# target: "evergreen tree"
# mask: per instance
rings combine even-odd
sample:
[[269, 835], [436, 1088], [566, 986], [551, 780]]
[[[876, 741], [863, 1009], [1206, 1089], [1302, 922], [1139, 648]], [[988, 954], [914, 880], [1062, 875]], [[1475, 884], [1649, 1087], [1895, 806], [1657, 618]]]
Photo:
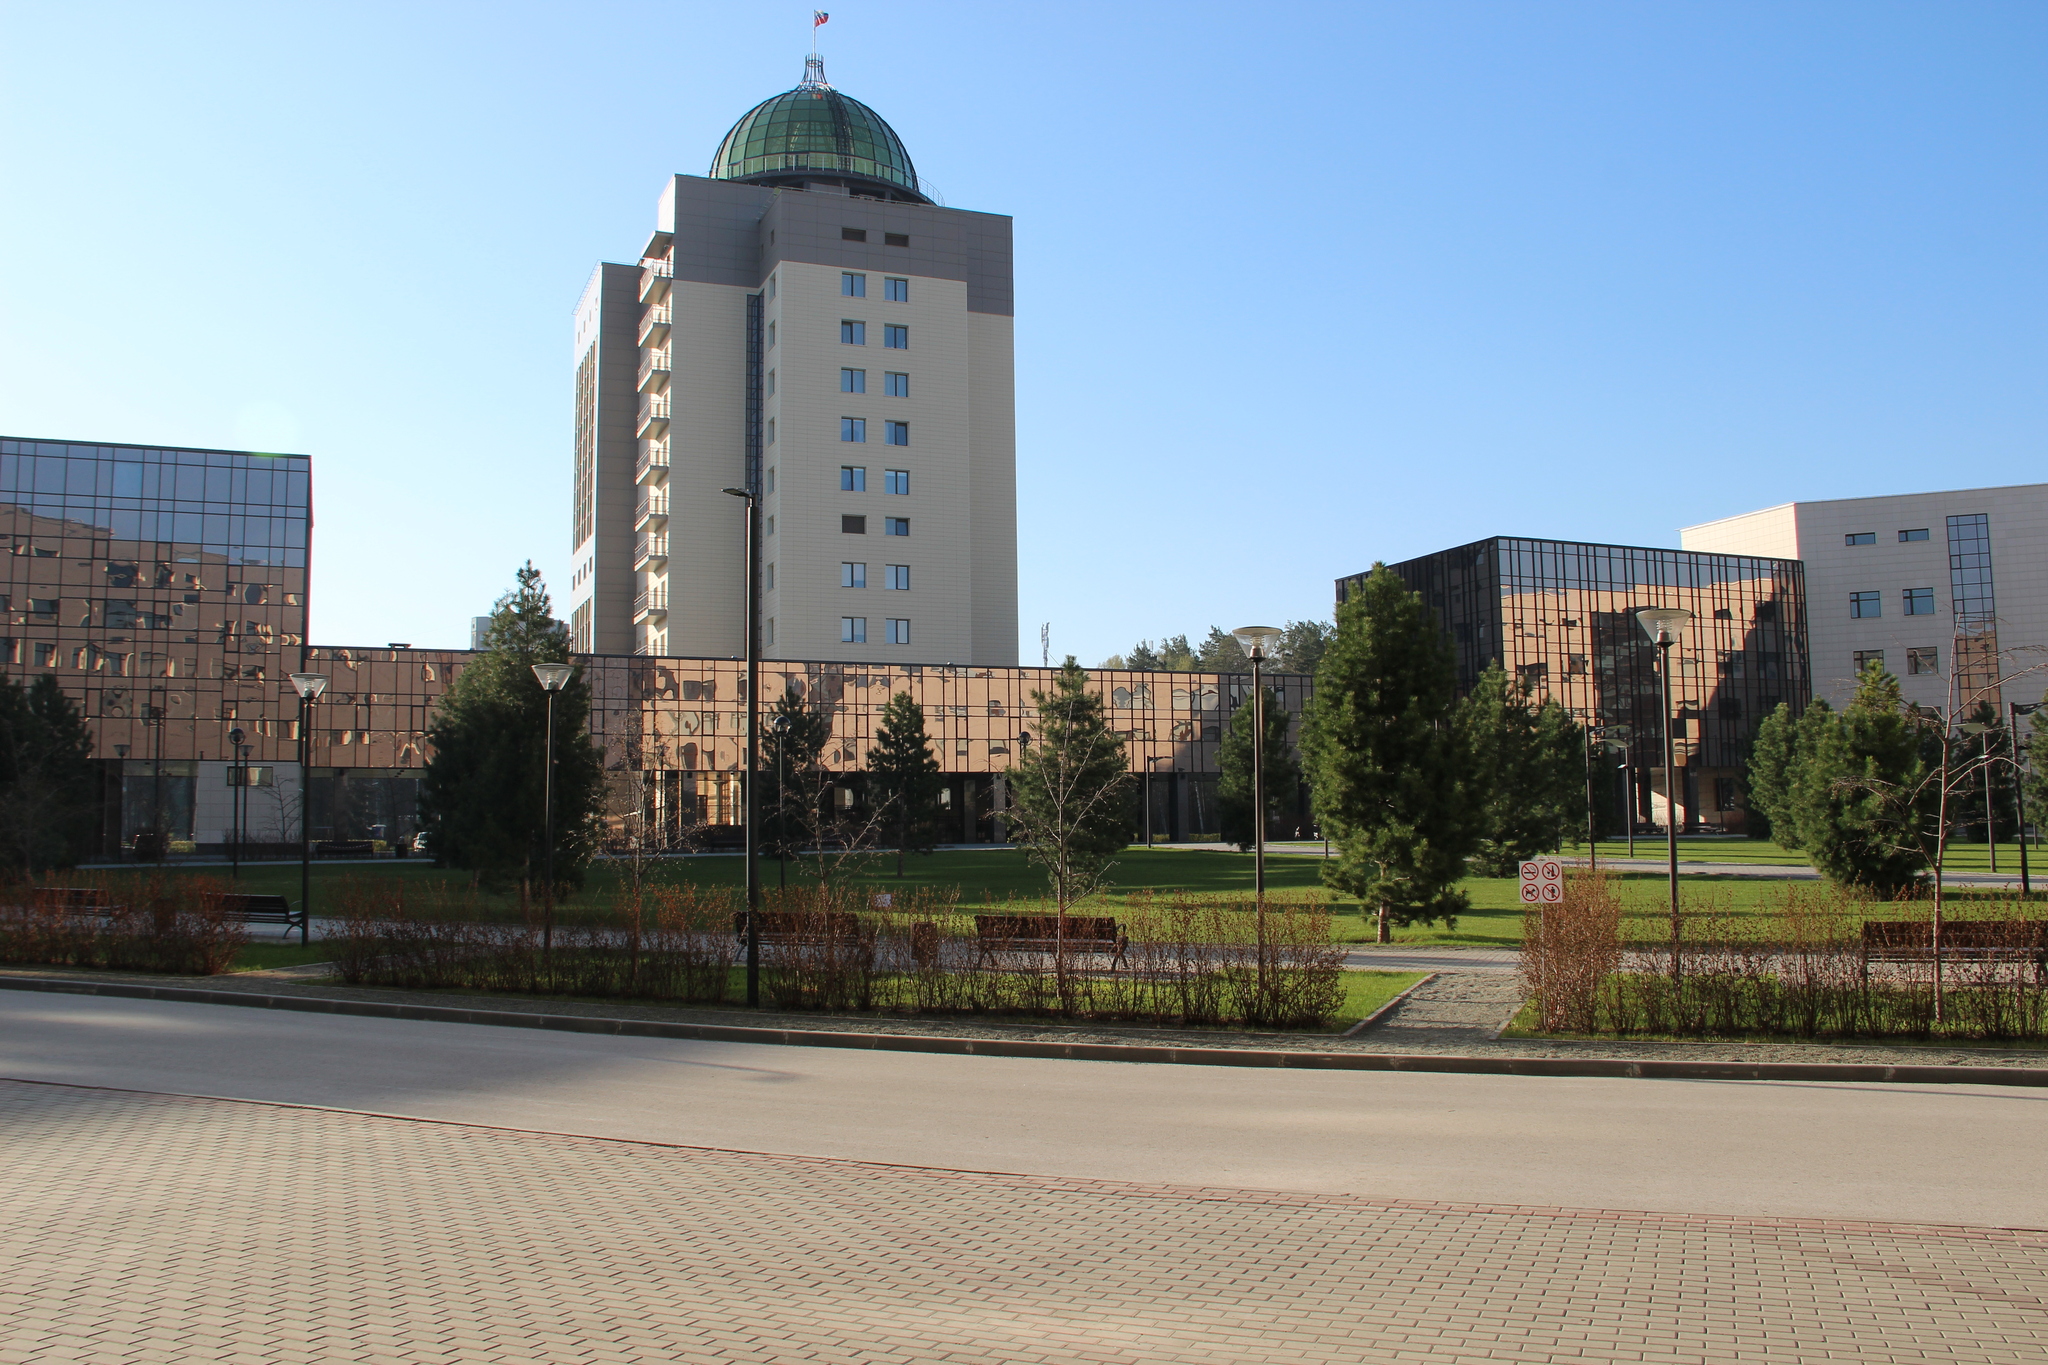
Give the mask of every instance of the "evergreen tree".
[[766, 856], [788, 858], [818, 839], [822, 813], [817, 808], [822, 798], [822, 770], [819, 760], [831, 736], [831, 716], [808, 705], [794, 686], [787, 686], [783, 695], [763, 718], [761, 761], [762, 796], [759, 805], [763, 823], [762, 851]]
[[1122, 738], [1106, 726], [1101, 695], [1089, 690], [1087, 675], [1069, 655], [1050, 693], [1033, 689], [1039, 733], [1007, 774], [1010, 804], [1008, 818], [1029, 859], [1045, 870], [1059, 915], [1100, 886], [1113, 856], [1132, 839], [1134, 783], [1129, 772]]
[[1451, 926], [1469, 901], [1456, 888], [1477, 838], [1478, 822], [1470, 809], [1464, 749], [1454, 727], [1454, 661], [1435, 614], [1383, 564], [1377, 564], [1362, 587], [1338, 607], [1335, 639], [1321, 663], [1303, 731], [1303, 753], [1319, 819], [1342, 852], [1322, 869], [1325, 880], [1377, 909], [1380, 942], [1391, 940], [1390, 925], [1442, 920]]
[[90, 760], [92, 740], [81, 711], [51, 675], [43, 674], [27, 687], [0, 677], [0, 866], [31, 874], [44, 869], [72, 866], [94, 853], [100, 814], [100, 775]]
[[[1773, 838], [1783, 848], [1796, 849], [1803, 847], [1793, 815], [1792, 792], [1800, 761], [1800, 728], [1787, 703], [1780, 703], [1760, 724], [1753, 742], [1747, 770], [1747, 816], [1744, 828], [1751, 838]], [[1829, 709], [1825, 700], [1816, 700], [1811, 706], [1824, 712]]]
[[[438, 863], [472, 871], [483, 884], [527, 883], [542, 875], [546, 862], [547, 696], [532, 672], [532, 664], [570, 661], [566, 627], [552, 617], [550, 600], [540, 574], [530, 563], [517, 572], [517, 587], [497, 600], [482, 647], [443, 694], [428, 733], [431, 749], [420, 789], [421, 816]], [[559, 883], [577, 886], [598, 843], [603, 791], [602, 754], [587, 737], [590, 690], [580, 671], [554, 698], [554, 799], [555, 867]]]
[[1792, 820], [1816, 867], [1837, 884], [1859, 887], [1887, 900], [1915, 888], [1930, 862], [1927, 850], [1940, 785], [1930, 777], [1939, 764], [1938, 750], [1930, 763], [1924, 732], [1907, 715], [1896, 678], [1876, 663], [1863, 669], [1853, 701], [1838, 714], [1815, 706], [1801, 720], [1790, 805]]
[[1335, 627], [1332, 623], [1313, 621], [1292, 621], [1283, 626], [1283, 639], [1270, 671], [1313, 676], [1335, 634]]
[[1471, 798], [1478, 825], [1475, 864], [1488, 876], [1515, 876], [1520, 862], [1558, 849], [1570, 830], [1572, 838], [1583, 825], [1585, 782], [1582, 733], [1569, 715], [1554, 700], [1537, 707], [1496, 662], [1487, 668], [1457, 710], [1457, 728], [1466, 752]]
[[868, 761], [870, 799], [897, 851], [897, 877], [903, 877], [905, 852], [932, 853], [935, 843], [935, 801], [945, 781], [925, 727], [924, 710], [906, 693], [897, 693], [885, 706]]
[[[1217, 803], [1223, 841], [1236, 844], [1241, 852], [1250, 850], [1254, 842], [1253, 805], [1253, 737], [1256, 726], [1253, 706], [1248, 698], [1234, 713], [1223, 735], [1220, 752]], [[1300, 781], [1300, 767], [1289, 738], [1292, 717], [1272, 691], [1264, 688], [1263, 778], [1267, 828], [1277, 823], [1292, 824]]]

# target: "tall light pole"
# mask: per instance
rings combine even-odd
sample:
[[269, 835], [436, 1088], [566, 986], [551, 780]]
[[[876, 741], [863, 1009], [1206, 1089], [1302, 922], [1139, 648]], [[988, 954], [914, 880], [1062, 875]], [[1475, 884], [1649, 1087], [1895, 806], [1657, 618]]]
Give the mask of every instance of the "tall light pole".
[[1672, 975], [1675, 981], [1682, 972], [1681, 955], [1682, 927], [1679, 901], [1677, 843], [1678, 796], [1675, 781], [1675, 750], [1671, 706], [1671, 650], [1694, 614], [1681, 608], [1647, 608], [1634, 613], [1638, 622], [1659, 651], [1664, 762], [1667, 805], [1667, 844]]
[[1231, 632], [1252, 665], [1254, 727], [1253, 732], [1253, 779], [1252, 824], [1254, 840], [1255, 908], [1259, 977], [1262, 987], [1266, 976], [1265, 887], [1265, 812], [1263, 779], [1264, 693], [1260, 667], [1266, 658], [1268, 649], [1277, 648], [1284, 635], [1278, 628], [1267, 626], [1246, 626]]
[[2016, 813], [2023, 896], [2031, 896], [2030, 873], [2024, 800], [2024, 788], [2026, 777], [2025, 761], [2031, 746], [2022, 741], [2019, 730], [2019, 718], [2023, 715], [2031, 715], [2037, 708], [2039, 703], [2009, 703], [2011, 722], [2010, 730], [2013, 756]]
[[234, 783], [231, 795], [231, 819], [232, 827], [231, 860], [232, 875], [239, 880], [239, 862], [243, 823], [242, 815], [247, 776], [244, 748], [245, 732], [238, 727], [234, 727], [227, 734], [234, 758], [229, 770]]
[[1588, 872], [1597, 871], [1597, 818], [1595, 804], [1595, 782], [1593, 762], [1593, 754], [1596, 743], [1604, 734], [1604, 727], [1599, 724], [1596, 716], [1593, 721], [1584, 728], [1584, 763], [1588, 845], [1589, 851]]
[[553, 814], [553, 780], [555, 767], [554, 714], [556, 696], [574, 675], [575, 664], [561, 663], [534, 663], [532, 671], [545, 693], [547, 710], [544, 782], [545, 876], [543, 907], [543, 960], [550, 964], [555, 890], [555, 840]]
[[311, 706], [325, 690], [329, 679], [324, 675], [312, 673], [294, 673], [288, 676], [300, 700], [298, 760], [300, 795], [302, 883], [301, 912], [302, 947], [309, 942], [310, 912], [310, 856], [311, 848], [309, 751]]
[[760, 520], [759, 501], [755, 488], [726, 487], [723, 491], [746, 502], [746, 674], [747, 678], [745, 824], [746, 949], [747, 953], [747, 1003], [751, 1008], [759, 1005], [759, 936], [757, 923], [761, 894], [759, 870], [759, 680], [760, 658], [759, 527]]

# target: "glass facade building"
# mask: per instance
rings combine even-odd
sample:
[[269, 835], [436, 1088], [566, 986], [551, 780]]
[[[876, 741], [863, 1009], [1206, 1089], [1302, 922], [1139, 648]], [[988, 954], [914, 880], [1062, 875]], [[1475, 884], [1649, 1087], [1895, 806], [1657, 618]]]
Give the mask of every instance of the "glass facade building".
[[[1660, 824], [1668, 817], [1661, 754], [1663, 716], [1655, 650], [1633, 616], [1647, 607], [1684, 607], [1694, 616], [1682, 643], [1672, 648], [1672, 725], [1678, 761], [1677, 818], [1682, 828], [1736, 831], [1742, 827], [1742, 778], [1757, 723], [1782, 701], [1801, 711], [1810, 695], [1802, 566], [1798, 560], [1502, 537], [1491, 538], [1389, 566], [1436, 613], [1455, 651], [1460, 693], [1470, 689], [1486, 666], [1497, 663], [1537, 699], [1554, 698], [1580, 720], [1633, 736], [1626, 773], [1615, 758], [1612, 800], [1641, 824]], [[1364, 574], [1337, 581], [1340, 603], [1363, 582]]]

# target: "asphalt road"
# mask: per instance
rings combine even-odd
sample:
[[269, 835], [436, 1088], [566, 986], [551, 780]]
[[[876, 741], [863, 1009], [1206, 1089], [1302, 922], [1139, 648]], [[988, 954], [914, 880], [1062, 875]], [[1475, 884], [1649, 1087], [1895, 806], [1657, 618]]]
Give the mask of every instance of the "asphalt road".
[[2013, 1088], [1324, 1073], [887, 1053], [571, 1035], [484, 1026], [350, 1018], [175, 1003], [7, 993], [0, 996], [0, 1077], [319, 1105], [553, 1132], [969, 1170], [1447, 1201], [1720, 1214], [2048, 1227], [2048, 1187], [2039, 1137], [2048, 1118], [2048, 1092]]

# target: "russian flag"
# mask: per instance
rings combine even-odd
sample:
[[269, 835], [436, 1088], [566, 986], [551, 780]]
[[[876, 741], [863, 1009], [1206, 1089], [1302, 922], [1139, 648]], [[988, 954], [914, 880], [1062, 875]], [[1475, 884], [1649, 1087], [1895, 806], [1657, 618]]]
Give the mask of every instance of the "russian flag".
[[830, 17], [828, 12], [822, 11], [814, 11], [814, 29], [828, 22]]

